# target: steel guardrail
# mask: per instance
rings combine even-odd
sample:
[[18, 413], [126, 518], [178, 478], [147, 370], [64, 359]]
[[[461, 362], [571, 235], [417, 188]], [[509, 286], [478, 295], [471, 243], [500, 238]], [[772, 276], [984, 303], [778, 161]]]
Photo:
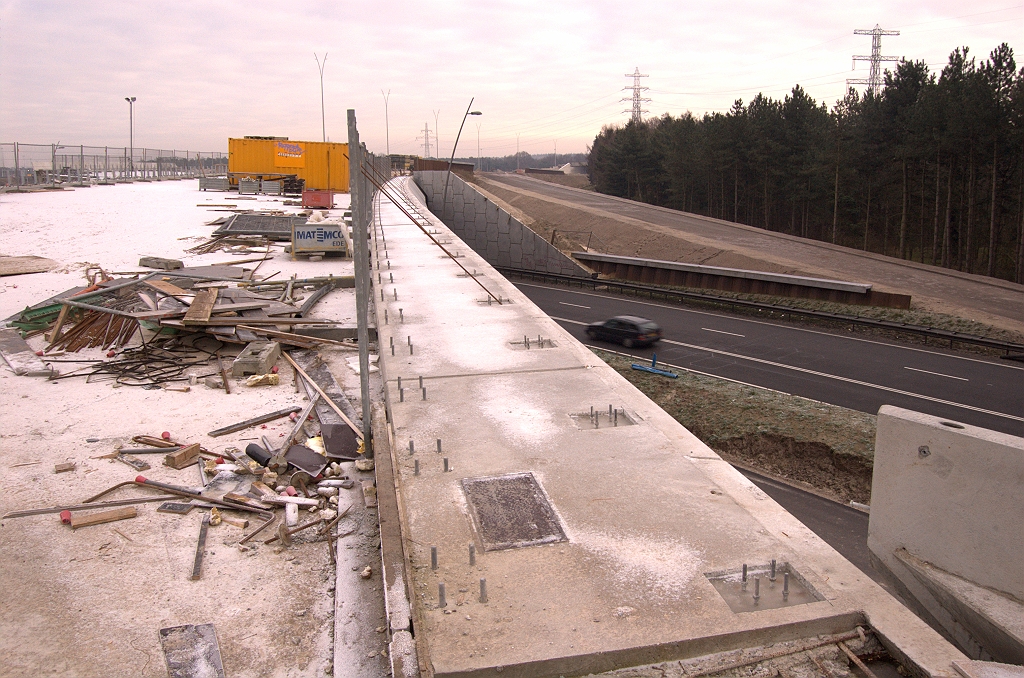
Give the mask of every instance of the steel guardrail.
[[[593, 288], [602, 287], [637, 294], [644, 293], [653, 298], [656, 294], [666, 299], [691, 300], [762, 310], [768, 310], [802, 316], [860, 325], [949, 341], [951, 348], [955, 342], [975, 345], [1005, 351], [1004, 359], [1024, 360], [1024, 344], [1020, 344], [936, 328], [830, 312], [796, 308], [778, 304], [729, 298], [711, 294], [692, 292], [663, 287], [595, 278], [589, 278], [503, 267], [494, 267], [501, 273], [519, 277]], [[1016, 351], [1021, 355], [1010, 355]]]

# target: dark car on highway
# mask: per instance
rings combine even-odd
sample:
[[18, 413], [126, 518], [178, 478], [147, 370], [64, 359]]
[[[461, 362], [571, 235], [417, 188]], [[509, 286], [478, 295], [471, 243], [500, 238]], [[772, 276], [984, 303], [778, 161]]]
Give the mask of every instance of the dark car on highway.
[[616, 316], [605, 321], [589, 324], [585, 332], [590, 338], [620, 343], [627, 348], [650, 345], [662, 339], [662, 330], [654, 321], [644, 318], [632, 316]]

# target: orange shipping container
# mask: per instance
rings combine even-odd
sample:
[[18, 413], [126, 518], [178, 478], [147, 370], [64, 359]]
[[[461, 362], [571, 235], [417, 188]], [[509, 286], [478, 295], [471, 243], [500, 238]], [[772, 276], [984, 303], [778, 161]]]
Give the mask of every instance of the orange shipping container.
[[283, 139], [229, 138], [228, 172], [237, 175], [258, 176], [272, 180], [277, 175], [295, 175], [305, 180], [305, 188], [312, 190], [331, 190], [342, 192], [349, 192], [349, 165], [347, 144], [341, 143], [298, 141]]

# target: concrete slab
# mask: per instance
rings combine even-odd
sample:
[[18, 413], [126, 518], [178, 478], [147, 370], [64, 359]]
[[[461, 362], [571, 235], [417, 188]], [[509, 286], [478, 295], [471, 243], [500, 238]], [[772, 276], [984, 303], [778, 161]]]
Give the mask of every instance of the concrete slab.
[[[953, 676], [952, 662], [962, 655], [546, 316], [436, 220], [429, 226], [461, 253], [458, 263], [481, 274], [472, 279], [397, 208], [383, 201], [375, 237], [374, 265], [394, 276], [374, 291], [380, 319], [386, 307], [390, 321], [379, 328], [397, 487], [402, 506], [416, 641], [421, 666], [436, 676], [505, 675], [578, 675], [851, 629], [869, 623], [893, 652], [923, 674]], [[569, 541], [486, 552], [463, 488], [463, 479], [529, 472], [536, 479]], [[743, 564], [764, 569], [773, 560], [790, 568], [816, 596], [814, 602], [735, 613], [707, 576], [738, 573]], [[631, 426], [580, 426], [575, 416], [610, 407], [632, 420]], [[539, 337], [550, 347], [526, 349], [523, 337]], [[487, 602], [479, 602], [480, 579], [486, 579]], [[512, 302], [487, 305], [488, 293]], [[439, 587], [446, 586], [447, 606], [439, 606]], [[437, 567], [431, 567], [431, 547], [437, 548]], [[475, 544], [475, 564], [470, 564], [470, 544]]]

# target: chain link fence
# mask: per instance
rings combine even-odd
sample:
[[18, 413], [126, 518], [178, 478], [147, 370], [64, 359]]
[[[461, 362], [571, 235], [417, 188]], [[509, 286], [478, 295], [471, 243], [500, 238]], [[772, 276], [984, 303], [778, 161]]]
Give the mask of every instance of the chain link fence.
[[54, 144], [26, 144], [14, 142], [0, 144], [0, 190], [10, 191], [66, 185], [75, 186], [143, 181], [171, 180], [225, 174], [227, 170], [227, 155], [222, 152], [202, 152], [187, 150], [175, 150]]

